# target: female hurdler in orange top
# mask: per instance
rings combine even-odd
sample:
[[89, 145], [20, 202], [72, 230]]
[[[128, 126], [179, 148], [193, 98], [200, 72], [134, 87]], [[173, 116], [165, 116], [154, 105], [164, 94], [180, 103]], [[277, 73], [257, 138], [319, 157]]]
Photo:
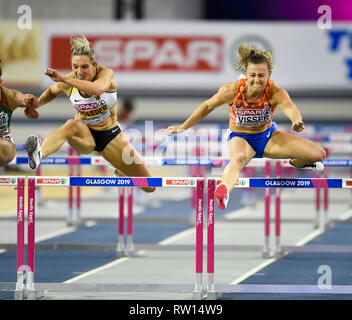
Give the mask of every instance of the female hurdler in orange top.
[[291, 121], [293, 130], [297, 132], [304, 130], [304, 124], [300, 113], [285, 89], [281, 88], [276, 82], [270, 79], [273, 67], [271, 52], [262, 51], [243, 44], [238, 47], [240, 57], [238, 67], [244, 74], [245, 78], [221, 86], [217, 93], [209, 99], [203, 102], [181, 126], [169, 126], [165, 132], [170, 135], [180, 133], [194, 125], [204, 118], [216, 108], [224, 104], [229, 104], [229, 152], [230, 160], [223, 173], [221, 182], [216, 189], [215, 194], [220, 209], [225, 209], [229, 198], [229, 194], [237, 183], [241, 169], [253, 158], [291, 159], [290, 164], [298, 168], [307, 168], [321, 171], [324, 167], [321, 162], [326, 156], [325, 151], [316, 143], [298, 136], [277, 130], [277, 125], [271, 120], [277, 105]]

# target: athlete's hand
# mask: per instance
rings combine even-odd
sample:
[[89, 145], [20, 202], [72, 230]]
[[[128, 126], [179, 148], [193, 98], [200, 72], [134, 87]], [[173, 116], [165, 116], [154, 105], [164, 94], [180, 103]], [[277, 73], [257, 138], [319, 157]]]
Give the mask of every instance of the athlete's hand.
[[34, 95], [30, 94], [26, 94], [24, 97], [23, 104], [26, 108], [30, 108], [33, 109], [37, 108], [38, 104], [38, 100], [37, 99]]
[[51, 78], [51, 80], [55, 81], [56, 82], [63, 82], [64, 78], [57, 70], [50, 68], [46, 68], [45, 72], [44, 73]]
[[165, 133], [170, 136], [174, 134], [177, 134], [182, 133], [186, 130], [185, 129], [181, 129], [180, 126], [170, 126], [166, 129]]
[[27, 107], [24, 109], [24, 113], [28, 118], [33, 119], [37, 119], [39, 115], [37, 110], [34, 109], [29, 107]]
[[292, 129], [297, 132], [299, 133], [300, 132], [304, 130], [304, 122], [302, 121], [298, 121], [292, 124]]

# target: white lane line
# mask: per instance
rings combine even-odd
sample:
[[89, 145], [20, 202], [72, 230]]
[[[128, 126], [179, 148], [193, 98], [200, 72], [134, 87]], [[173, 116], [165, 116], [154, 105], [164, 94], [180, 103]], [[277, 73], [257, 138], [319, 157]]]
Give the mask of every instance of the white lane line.
[[237, 284], [244, 280], [250, 276], [254, 274], [258, 271], [262, 269], [273, 262], [276, 261], [276, 258], [271, 258], [257, 266], [253, 268], [249, 271], [241, 276], [237, 278], [232, 282], [229, 284]]
[[[237, 284], [256, 273], [260, 270], [277, 260], [277, 258], [271, 258], [257, 266], [253, 268], [242, 276], [238, 278], [237, 278], [232, 282], [229, 284]], [[316, 230], [312, 232], [295, 244], [297, 246], [303, 246], [303, 245], [319, 235], [325, 231], [323, 230]]]
[[158, 243], [160, 245], [167, 245], [171, 243], [186, 237], [191, 235], [191, 234], [195, 233], [195, 227], [193, 227], [176, 234], [175, 235], [163, 240]]
[[59, 236], [75, 231], [77, 229], [74, 227], [66, 227], [66, 228], [49, 233], [36, 237], [35, 240], [36, 243], [42, 241], [46, 240]]
[[[71, 227], [67, 227], [60, 230], [59, 230], [36, 237], [35, 242], [38, 242], [46, 240], [59, 236], [72, 232], [76, 231], [77, 229], [77, 227], [73, 226]], [[93, 221], [87, 221], [85, 225], [87, 227], [91, 227], [97, 224]]]
[[352, 209], [349, 210], [343, 214], [339, 217], [339, 220], [344, 221], [345, 221], [352, 217]]
[[228, 214], [224, 215], [224, 219], [228, 219], [230, 220], [235, 219], [242, 216], [247, 215], [253, 212], [253, 208], [251, 207], [245, 207], [229, 212]]
[[[110, 268], [123, 263], [129, 260], [128, 256], [123, 258], [120, 258], [107, 264], [97, 268], [89, 271], [66, 281], [63, 283], [71, 283], [85, 278], [99, 272]], [[181, 232], [169, 238], [163, 240], [158, 243], [160, 245], [167, 245], [190, 235], [195, 232], [195, 227], [188, 229]]]
[[[268, 260], [253, 268], [249, 271], [240, 277], [235, 279], [234, 281], [229, 284], [237, 284], [244, 280], [250, 276], [256, 273], [260, 270], [277, 260], [277, 258], [273, 258]], [[302, 246], [308, 242], [315, 238], [324, 232], [324, 230], [323, 229], [319, 229], [312, 232], [302, 239], [295, 244], [297, 246]], [[340, 215], [339, 219], [342, 221], [349, 219], [352, 215], [352, 209]]]
[[107, 264], [92, 270], [84, 273], [80, 275], [70, 279], [64, 282], [65, 283], [72, 283], [87, 277], [92, 275], [96, 273], [107, 269], [122, 263], [128, 260], [130, 258], [124, 257], [113, 261]]
[[[105, 265], [82, 274], [66, 281], [63, 283], [71, 283], [82, 279], [104, 270], [125, 262], [129, 260], [128, 256], [123, 258], [120, 258]], [[192, 227], [168, 238], [163, 240], [158, 243], [160, 245], [167, 245], [174, 242], [191, 235], [195, 232], [195, 227]], [[242, 281], [253, 274], [262, 269], [278, 259], [273, 258], [265, 261], [248, 272], [240, 277], [234, 280], [231, 284], [236, 284]], [[314, 238], [323, 232], [322, 230], [316, 230], [307, 236], [295, 245], [302, 245]], [[230, 215], [229, 219], [233, 219], [246, 214], [247, 214], [251, 211], [246, 208], [242, 208], [229, 214]], [[352, 216], [352, 209], [351, 214]]]
[[[44, 234], [40, 236], [35, 237], [35, 243], [37, 243], [41, 241], [43, 241], [56, 237], [73, 232], [77, 230], [77, 227], [73, 226], [72, 227], [68, 227], [49, 233]], [[97, 224], [96, 223], [95, 221], [90, 221], [90, 220], [86, 222], [85, 226], [87, 227], [91, 227]], [[2, 249], [0, 249], [0, 254], [5, 252], [8, 250]]]
[[324, 232], [324, 230], [322, 229], [317, 229], [309, 234], [305, 237], [296, 243], [295, 246], [302, 246], [308, 242], [315, 238]]

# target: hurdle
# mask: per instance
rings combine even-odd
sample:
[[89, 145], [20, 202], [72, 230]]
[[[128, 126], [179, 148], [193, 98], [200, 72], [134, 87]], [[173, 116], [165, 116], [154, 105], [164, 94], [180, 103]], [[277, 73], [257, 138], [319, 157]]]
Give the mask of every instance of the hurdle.
[[[221, 157], [205, 158], [201, 157], [193, 158], [182, 158], [154, 157], [145, 157], [144, 159], [147, 165], [154, 166], [188, 166], [196, 168], [203, 168], [204, 166], [219, 167], [226, 165], [230, 160]], [[119, 214], [119, 227], [118, 231], [119, 235], [118, 239], [119, 251], [121, 255], [131, 256], [135, 255], [133, 241], [133, 215], [132, 210], [133, 204], [128, 199], [127, 231], [127, 246], [124, 242], [124, 209], [120, 206], [124, 204], [124, 193], [123, 189], [119, 189], [119, 201], [120, 205]], [[66, 165], [73, 166], [86, 165], [107, 166], [107, 161], [100, 156], [83, 157], [75, 156], [67, 157], [49, 157], [41, 161], [41, 164], [51, 164]], [[272, 159], [252, 159], [247, 166], [253, 168], [264, 168], [264, 174], [266, 178], [271, 177], [271, 165], [275, 163], [275, 177], [279, 178], [281, 174], [281, 168], [290, 167], [289, 160], [283, 159], [274, 160]], [[264, 258], [269, 258], [271, 251], [269, 246], [270, 234], [270, 207], [271, 195], [270, 188], [266, 188], [264, 191], [264, 239], [262, 254]], [[328, 219], [328, 189], [324, 189], [323, 193], [324, 197], [324, 216], [321, 217], [320, 208], [320, 189], [316, 188], [316, 213], [313, 220], [313, 228], [319, 228], [319, 219], [323, 220], [322, 226], [323, 229], [327, 227]], [[278, 257], [281, 253], [280, 244], [280, 230], [281, 218], [280, 205], [281, 189], [275, 189], [275, 242], [274, 255]], [[326, 159], [322, 160], [326, 170], [330, 167], [352, 167], [352, 159]], [[192, 199], [191, 219], [194, 221], [195, 209], [195, 192], [193, 190]], [[16, 163], [28, 163], [28, 157], [17, 157]], [[80, 209], [80, 193], [76, 199], [77, 213]], [[129, 199], [133, 199], [133, 189], [127, 190]], [[69, 193], [69, 206], [72, 211], [72, 194]], [[204, 171], [198, 170], [194, 170], [200, 177]], [[73, 187], [69, 187], [71, 193]], [[69, 217], [67, 221], [72, 221]], [[318, 172], [317, 178], [320, 177]]]
[[[17, 190], [17, 253], [16, 267], [17, 273], [17, 281], [14, 289], [15, 299], [19, 299], [23, 298], [23, 293], [25, 289], [24, 281], [24, 274], [25, 270], [24, 261], [24, 221], [25, 217], [24, 213], [25, 205], [24, 203], [25, 199], [25, 176], [0, 176], [0, 186], [10, 186]], [[5, 289], [9, 287], [5, 283]]]
[[[321, 289], [317, 286], [309, 285], [228, 285], [216, 285], [214, 279], [214, 229], [215, 221], [214, 214], [209, 214], [207, 225], [208, 230], [207, 247], [208, 252], [207, 259], [207, 299], [212, 300], [218, 299], [222, 293], [236, 293], [240, 292], [253, 293], [309, 293], [352, 294], [352, 286], [333, 286], [332, 290]], [[295, 179], [289, 178], [240, 178], [235, 188], [327, 188], [335, 188], [339, 189], [344, 188], [352, 189], [352, 179], [332, 178], [299, 178]], [[306, 248], [295, 247], [293, 246], [281, 249], [290, 251], [340, 252], [352, 252], [351, 246], [340, 248], [337, 246], [317, 246]], [[207, 179], [208, 187], [214, 190], [215, 186], [221, 182], [217, 177]], [[208, 190], [208, 203], [214, 203], [214, 195], [212, 191]], [[208, 208], [208, 212], [211, 213], [213, 210]]]
[[[79, 153], [73, 154], [76, 152], [70, 147], [68, 147], [69, 156], [62, 156], [48, 157], [41, 160], [40, 164], [36, 170], [36, 176], [41, 176], [41, 165], [68, 165], [68, 172], [69, 176], [76, 174], [77, 176], [81, 176], [81, 165], [90, 165], [103, 167], [109, 164], [108, 162], [100, 156], [81, 157]], [[81, 192], [80, 187], [76, 187], [76, 197], [74, 200], [74, 190], [69, 186], [68, 193], [68, 214], [66, 222], [68, 226], [74, 226], [79, 227], [83, 225], [81, 214]], [[16, 156], [11, 162], [10, 164], [28, 164], [28, 157], [24, 156]], [[36, 190], [39, 204], [42, 196], [39, 191], [41, 187], [37, 187]], [[74, 208], [74, 203], [75, 205], [75, 211]]]
[[[202, 299], [204, 295], [204, 291], [202, 279], [203, 267], [203, 221], [204, 199], [204, 185], [205, 179], [202, 177], [165, 177], [161, 178], [129, 177], [79, 177], [57, 176], [41, 176], [39, 177], [28, 177], [28, 243], [27, 264], [25, 268], [27, 271], [27, 285], [18, 286], [16, 290], [15, 299], [21, 299], [26, 298], [31, 300], [40, 297], [47, 291], [52, 291], [63, 292], [67, 291], [116, 292], [174, 292], [175, 290], [185, 293], [192, 293], [193, 299]], [[35, 202], [35, 190], [38, 186], [42, 187], [47, 186], [75, 187], [82, 186], [101, 186], [118, 187], [122, 188], [127, 187], [176, 187], [197, 188], [197, 194], [196, 237], [195, 250], [195, 259], [196, 271], [194, 284], [159, 284], [144, 285], [132, 284], [96, 284], [92, 285], [76, 284], [34, 283], [35, 265], [35, 219], [36, 215]], [[24, 244], [24, 237], [17, 237], [17, 248], [23, 248]], [[23, 254], [21, 264], [23, 267]]]
[[[352, 178], [352, 159], [340, 159], [328, 158], [323, 160], [323, 163], [325, 167], [325, 177], [327, 178], [329, 175], [329, 168], [335, 167], [336, 169], [337, 167], [341, 168], [343, 167], [350, 168], [350, 175]], [[329, 223], [328, 219], [329, 199], [328, 190], [324, 189], [323, 209], [322, 224], [322, 228], [325, 229], [328, 227], [328, 223]], [[320, 204], [318, 203], [319, 199], [318, 200], [319, 195], [318, 188], [317, 191], [316, 207], [317, 215], [317, 220], [315, 224], [316, 225], [319, 223], [318, 218], [320, 215]], [[352, 207], [352, 197], [350, 197], [350, 207]], [[328, 152], [330, 152], [329, 149]]]
[[[133, 237], [133, 187], [120, 187], [119, 190], [118, 201], [119, 199], [119, 207], [118, 230], [118, 238], [117, 247], [116, 251], [119, 256], [126, 256], [131, 257], [136, 255], [134, 248]], [[125, 240], [124, 222], [125, 216], [124, 211], [125, 195], [127, 191], [127, 234]]]
[[[80, 187], [75, 188], [77, 196], [76, 197], [76, 216], [74, 220], [73, 215], [73, 200], [74, 196], [73, 193], [74, 191], [71, 185], [68, 189], [68, 210], [67, 225], [70, 226], [75, 225], [73, 224], [79, 225], [81, 224], [80, 195], [81, 195], [80, 190], [81, 192]], [[69, 176], [73, 176], [76, 173], [79, 177], [81, 174], [81, 168], [80, 164], [75, 164], [69, 163], [68, 166], [68, 172]], [[68, 153], [70, 157], [74, 156], [75, 151], [74, 151], [72, 147], [69, 147], [68, 152]], [[77, 157], [81, 154], [77, 153]]]

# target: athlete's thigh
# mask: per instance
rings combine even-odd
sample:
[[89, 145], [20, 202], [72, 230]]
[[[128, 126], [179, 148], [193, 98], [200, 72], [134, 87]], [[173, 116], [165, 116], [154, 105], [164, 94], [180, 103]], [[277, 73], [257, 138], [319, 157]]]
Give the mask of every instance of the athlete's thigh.
[[229, 148], [229, 151], [230, 161], [241, 162], [241, 164], [245, 165], [254, 157], [256, 153], [249, 143], [244, 139], [239, 137], [235, 137], [230, 140], [228, 144]]
[[12, 160], [15, 156], [16, 152], [15, 145], [11, 142], [5, 139], [0, 137], [0, 164], [2, 165], [6, 164]]
[[277, 159], [295, 158], [299, 158], [304, 159], [310, 154], [317, 152], [322, 148], [312, 141], [295, 135], [283, 132], [276, 130], [272, 135], [267, 144], [264, 151], [263, 156], [265, 157]]
[[143, 159], [137, 151], [131, 144], [126, 137], [122, 131], [121, 133], [110, 142], [101, 153], [101, 154], [108, 162], [125, 175], [130, 176], [138, 176], [151, 177], [152, 175], [150, 170], [144, 163]]
[[94, 151], [95, 146], [95, 142], [93, 137], [88, 127], [83, 121], [79, 120], [72, 120], [76, 122], [74, 124], [75, 128], [74, 135], [71, 136], [67, 141], [71, 147], [79, 153], [88, 154]]

